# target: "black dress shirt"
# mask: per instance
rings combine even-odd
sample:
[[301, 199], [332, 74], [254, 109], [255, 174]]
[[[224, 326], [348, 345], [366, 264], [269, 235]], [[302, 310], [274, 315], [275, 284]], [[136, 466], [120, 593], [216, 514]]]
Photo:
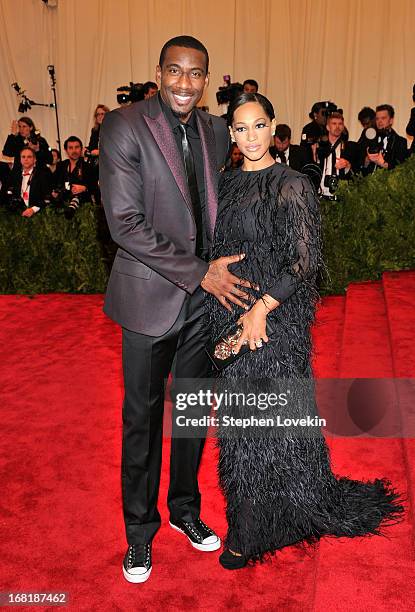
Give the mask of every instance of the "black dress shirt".
[[[210, 238], [207, 230], [208, 226], [206, 215], [205, 190], [204, 163], [201, 143], [198, 131], [195, 111], [192, 112], [187, 123], [187, 135], [193, 156], [202, 216], [203, 236], [202, 235], [203, 252], [200, 257], [206, 261], [209, 255], [210, 243]], [[182, 134], [180, 127], [180, 118], [163, 100], [160, 94], [158, 94], [161, 106], [164, 114], [172, 129], [174, 137], [180, 153], [183, 159]]]

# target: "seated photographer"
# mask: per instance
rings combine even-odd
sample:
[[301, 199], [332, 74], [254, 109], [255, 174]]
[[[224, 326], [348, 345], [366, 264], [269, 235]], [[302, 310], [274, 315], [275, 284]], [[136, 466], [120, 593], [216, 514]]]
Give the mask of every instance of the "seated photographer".
[[11, 171], [10, 165], [5, 161], [0, 161], [0, 204], [3, 204], [4, 189], [6, 188]]
[[24, 217], [31, 217], [48, 204], [50, 200], [51, 182], [51, 172], [46, 168], [38, 167], [36, 163], [36, 159], [34, 151], [28, 147], [24, 147], [20, 154], [20, 160], [19, 167], [13, 169], [4, 187], [4, 201], [10, 210], [18, 212]]
[[308, 150], [298, 145], [291, 144], [291, 130], [289, 126], [285, 124], [278, 124], [275, 129], [274, 140], [274, 145], [270, 148], [270, 152], [273, 158], [280, 163], [286, 164], [295, 170], [301, 172], [304, 166], [311, 161]]
[[20, 167], [20, 152], [25, 147], [30, 147], [34, 152], [36, 156], [36, 165], [39, 167], [44, 167], [53, 161], [51, 150], [47, 142], [36, 129], [34, 123], [30, 117], [24, 116], [17, 121], [15, 120], [12, 121], [11, 132], [7, 138], [3, 148], [3, 155], [14, 158], [14, 167]]
[[82, 142], [77, 136], [71, 136], [65, 141], [64, 146], [68, 159], [60, 162], [58, 162], [56, 171], [53, 176], [53, 182], [52, 201], [65, 209], [65, 217], [69, 219], [73, 217], [76, 211], [83, 202], [91, 201], [91, 195], [97, 187], [93, 174], [93, 170], [90, 165], [86, 162], [82, 156], [83, 147]]
[[322, 177], [320, 185], [322, 196], [327, 199], [335, 199], [335, 192], [337, 188], [339, 180], [346, 180], [351, 178], [353, 171], [358, 165], [358, 151], [357, 144], [346, 139], [345, 132], [344, 119], [341, 113], [337, 112], [332, 112], [327, 120], [328, 138], [319, 141], [317, 152], [318, 161], [322, 171]]
[[[415, 154], [415, 107], [411, 108], [411, 113], [410, 118], [408, 124], [406, 128], [406, 132], [408, 136], [412, 137], [412, 141], [411, 146], [409, 150], [409, 154]], [[412, 97], [414, 104], [415, 102], [415, 85], [414, 83], [413, 89], [413, 93]]]
[[61, 162], [61, 157], [60, 153], [58, 149], [51, 149], [52, 157], [53, 160], [52, 163], [48, 164], [48, 168], [53, 175], [56, 170], [57, 165], [60, 160]]
[[360, 145], [361, 150], [362, 166], [362, 173], [365, 175], [371, 174], [379, 168], [392, 170], [396, 165], [405, 161], [409, 154], [406, 139], [398, 135], [392, 127], [394, 119], [394, 108], [388, 104], [376, 106], [376, 129], [370, 129], [366, 130], [365, 136]]

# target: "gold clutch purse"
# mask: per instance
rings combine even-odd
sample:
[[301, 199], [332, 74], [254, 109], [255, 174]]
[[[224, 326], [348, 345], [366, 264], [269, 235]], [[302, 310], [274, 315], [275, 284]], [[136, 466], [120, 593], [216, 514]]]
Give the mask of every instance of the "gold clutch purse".
[[[220, 371], [232, 363], [243, 355], [250, 351], [249, 343], [242, 345], [237, 355], [233, 352], [238, 342], [243, 330], [243, 326], [235, 324], [225, 335], [210, 343], [205, 348], [207, 353], [216, 370]], [[270, 337], [274, 332], [273, 326], [269, 319], [267, 319], [267, 336]]]

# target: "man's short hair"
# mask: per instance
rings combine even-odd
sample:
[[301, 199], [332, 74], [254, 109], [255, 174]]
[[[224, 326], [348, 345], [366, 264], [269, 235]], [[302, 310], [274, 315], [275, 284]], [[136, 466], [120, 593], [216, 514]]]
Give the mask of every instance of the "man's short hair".
[[20, 151], [19, 153], [19, 157], [24, 151], [30, 151], [36, 161], [36, 155], [32, 148], [28, 146], [24, 146]]
[[370, 107], [363, 107], [358, 114], [358, 121], [361, 122], [366, 119], [372, 120], [375, 119], [376, 113], [374, 109]]
[[382, 111], [387, 111], [389, 115], [390, 118], [394, 118], [395, 113], [394, 109], [391, 105], [387, 104], [381, 104], [383, 105], [378, 105], [376, 108], [376, 113]]
[[289, 126], [285, 124], [278, 124], [275, 129], [275, 136], [278, 137], [281, 142], [285, 141], [287, 139], [291, 140], [291, 130]]
[[68, 144], [71, 142], [78, 142], [80, 145], [82, 149], [83, 145], [83, 144], [81, 140], [76, 136], [71, 136], [67, 138], [64, 143], [64, 149], [67, 150]]
[[243, 88], [246, 84], [249, 85], [250, 85], [256, 88], [257, 93], [258, 92], [259, 86], [258, 82], [256, 80], [252, 79], [246, 79], [243, 83]]
[[208, 52], [206, 48], [200, 41], [195, 38], [191, 36], [186, 35], [182, 35], [173, 38], [166, 42], [163, 46], [160, 53], [159, 66], [162, 67], [164, 62], [166, 53], [169, 48], [174, 46], [187, 48], [194, 49], [201, 51], [205, 55], [206, 61], [206, 73], [208, 73], [209, 63], [209, 57]]
[[336, 111], [337, 112], [333, 112], [328, 116], [327, 121], [328, 121], [331, 119], [341, 119], [344, 123], [344, 118], [342, 114], [341, 113]]
[[152, 89], [158, 90], [158, 87], [156, 83], [155, 82], [147, 81], [148, 82], [144, 83], [142, 90], [144, 96], [148, 94], [151, 88]]

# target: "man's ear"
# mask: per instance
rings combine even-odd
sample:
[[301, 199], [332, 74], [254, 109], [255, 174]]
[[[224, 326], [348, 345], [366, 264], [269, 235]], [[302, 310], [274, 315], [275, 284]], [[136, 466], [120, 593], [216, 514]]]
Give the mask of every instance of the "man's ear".
[[236, 142], [233, 131], [231, 126], [228, 127], [232, 143], [235, 143]]
[[161, 74], [162, 70], [160, 65], [157, 65], [156, 68], [156, 82], [160, 90], [161, 78]]

